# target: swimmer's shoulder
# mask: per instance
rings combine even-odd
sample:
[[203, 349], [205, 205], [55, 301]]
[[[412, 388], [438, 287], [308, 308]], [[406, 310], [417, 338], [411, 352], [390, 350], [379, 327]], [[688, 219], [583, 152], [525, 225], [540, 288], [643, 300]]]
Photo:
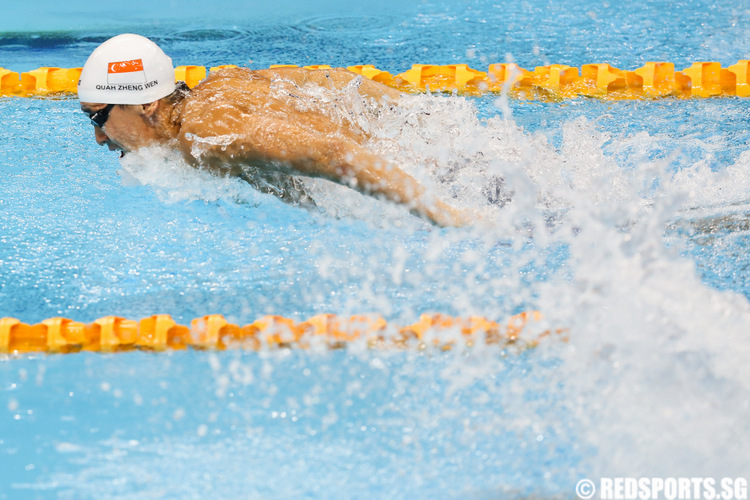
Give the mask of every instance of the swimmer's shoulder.
[[232, 122], [228, 118], [237, 117], [262, 110], [269, 99], [271, 92], [271, 80], [255, 71], [244, 68], [226, 68], [211, 73], [208, 77], [193, 88], [175, 111], [178, 115], [173, 121], [180, 123], [182, 135], [191, 134], [202, 136], [209, 135], [219, 129], [218, 123]]
[[345, 69], [341, 68], [311, 69], [298, 67], [280, 67], [261, 70], [257, 70], [255, 73], [274, 82], [286, 82], [291, 83], [300, 87], [310, 83], [325, 87], [329, 87], [337, 80], [333, 77], [341, 75], [343, 73], [354, 76], [354, 74]]
[[272, 68], [257, 70], [254, 73], [265, 78], [272, 80], [277, 80], [281, 79], [293, 81], [304, 79], [310, 71], [306, 69], [297, 67], [278, 67], [276, 68]]
[[193, 90], [193, 92], [198, 92], [216, 90], [226, 88], [240, 88], [247, 86], [267, 85], [271, 80], [260, 71], [246, 68], [225, 68], [210, 73], [209, 76], [199, 83]]

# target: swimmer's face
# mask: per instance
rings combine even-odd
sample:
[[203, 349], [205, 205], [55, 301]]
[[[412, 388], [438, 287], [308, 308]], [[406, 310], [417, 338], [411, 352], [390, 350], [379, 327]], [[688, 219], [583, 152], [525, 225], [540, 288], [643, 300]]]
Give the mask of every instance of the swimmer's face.
[[99, 145], [106, 146], [112, 151], [130, 152], [149, 144], [154, 140], [154, 132], [148, 118], [150, 114], [147, 110], [147, 105], [111, 105], [95, 103], [81, 103], [81, 110], [91, 118], [94, 125], [95, 139]]

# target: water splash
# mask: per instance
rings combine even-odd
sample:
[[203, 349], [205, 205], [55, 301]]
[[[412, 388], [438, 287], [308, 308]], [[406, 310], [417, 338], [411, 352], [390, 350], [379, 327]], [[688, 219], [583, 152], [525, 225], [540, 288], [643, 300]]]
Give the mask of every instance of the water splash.
[[[440, 196], [457, 205], [483, 211], [492, 221], [491, 228], [433, 231], [420, 240], [389, 244], [396, 264], [390, 271], [394, 287], [411, 281], [434, 282], [453, 274], [445, 269], [446, 255], [461, 254], [463, 279], [446, 284], [437, 292], [469, 311], [481, 298], [492, 297], [497, 306], [486, 315], [505, 317], [521, 304], [543, 311], [548, 326], [569, 328], [569, 342], [545, 342], [529, 358], [533, 372], [506, 381], [501, 377], [506, 368], [491, 351], [478, 346], [464, 358], [457, 357], [436, 375], [449, 389], [439, 397], [453, 401], [468, 398], [484, 420], [480, 426], [455, 430], [457, 408], [437, 410], [439, 423], [425, 415], [409, 414], [418, 422], [437, 430], [443, 444], [452, 444], [451, 431], [470, 444], [508, 430], [537, 451], [563, 448], [583, 457], [577, 464], [550, 451], [552, 460], [539, 467], [539, 479], [552, 472], [564, 485], [582, 472], [606, 476], [709, 475], [743, 474], [748, 464], [740, 444], [750, 436], [749, 375], [745, 361], [750, 353], [745, 325], [750, 321], [750, 308], [745, 297], [713, 288], [700, 279], [694, 262], [682, 254], [682, 235], [664, 235], [667, 229], [694, 216], [725, 217], [746, 204], [748, 154], [743, 151], [735, 163], [719, 169], [702, 157], [685, 159], [677, 147], [668, 158], [645, 154], [665, 138], [645, 132], [629, 135], [600, 129], [596, 121], [583, 117], [564, 120], [556, 131], [558, 144], [542, 131], [526, 131], [509, 115], [481, 118], [474, 101], [438, 96], [406, 98], [402, 107], [382, 111], [382, 121], [370, 130], [373, 148], [411, 173]], [[249, 196], [235, 180], [208, 177], [181, 164], [179, 159], [138, 162], [135, 156], [122, 160], [123, 170], [140, 182], [153, 186], [168, 199], [223, 199]], [[304, 181], [322, 211], [361, 219], [367, 224], [383, 227], [383, 220], [415, 220], [402, 211], [328, 182]], [[357, 276], [324, 245], [319, 250], [321, 276], [326, 278], [347, 272]], [[395, 298], [372, 288], [372, 302], [389, 311]], [[417, 253], [425, 269], [414, 278], [405, 263]], [[538, 491], [515, 476], [498, 478], [519, 485], [522, 491]], [[397, 364], [389, 376], [409, 378], [415, 373]], [[227, 391], [223, 367], [217, 366], [222, 391]], [[497, 265], [497, 246], [509, 248]], [[550, 253], [557, 255], [556, 265], [549, 267]], [[502, 412], [489, 403], [502, 400]], [[420, 231], [424, 226], [417, 222], [409, 229]], [[541, 492], [557, 491], [549, 483]], [[311, 395], [321, 386], [310, 386]]]
[[719, 216], [746, 204], [748, 155], [743, 151], [736, 163], [716, 172], [701, 159], [676, 172], [668, 159], [650, 159], [645, 155], [621, 155], [619, 151], [647, 149], [658, 139], [645, 132], [623, 138], [601, 131], [588, 118], [571, 119], [562, 125], [562, 143], [556, 149], [540, 134], [526, 133], [512, 121], [498, 116], [481, 122], [470, 104], [459, 99], [423, 99], [405, 111], [406, 123], [382, 134], [396, 156], [415, 155], [421, 163], [432, 164], [435, 187], [465, 205], [493, 203], [479, 195], [500, 176], [507, 194], [495, 220], [500, 227], [483, 237], [505, 237], [517, 242], [531, 237], [537, 249], [556, 243], [565, 245], [570, 252], [563, 271], [544, 281], [522, 284], [532, 289], [526, 293], [553, 324], [571, 327], [569, 345], [544, 348], [544, 357], [564, 362], [547, 374], [559, 389], [560, 403], [544, 408], [545, 424], [554, 428], [558, 410], [569, 410], [581, 446], [595, 450], [589, 463], [593, 472], [605, 475], [743, 474], [747, 467], [746, 455], [739, 443], [750, 434], [749, 373], [745, 360], [750, 353], [747, 331], [750, 309], [745, 297], [713, 289], [699, 279], [694, 263], [667, 244], [664, 233], [669, 221], [684, 217], [685, 209], [700, 210]]
[[253, 197], [252, 192], [245, 184], [236, 178], [214, 175], [206, 171], [192, 167], [185, 162], [178, 151], [165, 147], [146, 147], [127, 154], [120, 161], [120, 174], [124, 185], [129, 186], [145, 185], [155, 190], [160, 198], [165, 202], [172, 203], [183, 201], [201, 200], [211, 202], [223, 199], [240, 201]]

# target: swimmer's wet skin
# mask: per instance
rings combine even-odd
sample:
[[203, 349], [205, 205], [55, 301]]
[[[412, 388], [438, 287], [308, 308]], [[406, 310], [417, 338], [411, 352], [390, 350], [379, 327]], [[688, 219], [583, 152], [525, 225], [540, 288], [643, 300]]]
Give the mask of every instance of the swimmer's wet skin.
[[355, 125], [335, 120], [320, 110], [301, 105], [300, 87], [311, 84], [330, 89], [339, 89], [354, 83], [362, 97], [384, 105], [392, 105], [401, 95], [394, 89], [361, 77], [345, 69], [313, 70], [298, 68], [282, 68], [254, 71], [243, 69], [225, 69], [212, 74], [193, 89], [175, 84], [172, 60], [153, 42], [139, 35], [125, 34], [107, 40], [92, 53], [82, 70], [78, 91], [82, 111], [89, 116], [94, 126], [96, 143], [124, 153], [147, 146], [166, 145], [176, 147], [190, 164], [220, 173], [237, 175], [242, 165], [326, 179], [348, 186], [368, 195], [379, 196], [408, 207], [413, 213], [441, 226], [460, 226], [472, 224], [472, 217], [428, 195], [424, 187], [406, 172], [369, 151], [366, 146], [367, 134]]

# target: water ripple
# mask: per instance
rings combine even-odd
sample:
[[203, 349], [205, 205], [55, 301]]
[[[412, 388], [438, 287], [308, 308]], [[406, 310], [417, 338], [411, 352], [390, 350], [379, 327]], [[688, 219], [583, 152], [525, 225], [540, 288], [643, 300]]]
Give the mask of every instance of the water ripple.
[[188, 29], [170, 34], [168, 38], [175, 41], [196, 42], [206, 42], [225, 41], [242, 39], [247, 37], [248, 33], [242, 30], [236, 29]]
[[318, 16], [300, 21], [295, 27], [302, 31], [317, 33], [340, 33], [342, 34], [379, 32], [390, 28], [397, 24], [396, 18], [388, 16], [346, 15], [344, 16]]

